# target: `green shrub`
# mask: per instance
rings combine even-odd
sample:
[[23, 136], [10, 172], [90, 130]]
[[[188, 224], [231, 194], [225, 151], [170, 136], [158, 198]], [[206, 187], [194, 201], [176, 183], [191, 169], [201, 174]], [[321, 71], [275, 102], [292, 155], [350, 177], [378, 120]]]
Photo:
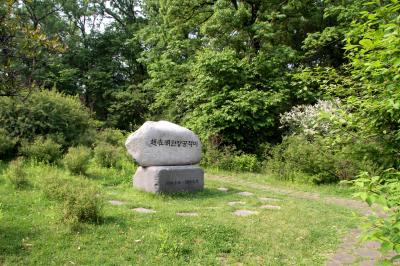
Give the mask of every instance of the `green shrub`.
[[114, 146], [108, 143], [102, 142], [96, 145], [94, 149], [94, 155], [96, 162], [100, 165], [104, 167], [119, 167], [120, 165], [120, 161], [124, 160], [124, 157], [126, 157], [126, 151], [122, 147]]
[[256, 156], [252, 154], [239, 154], [233, 146], [227, 146], [222, 149], [218, 149], [210, 145], [205, 147], [204, 155], [202, 159], [201, 164], [207, 167], [217, 168], [222, 170], [235, 171], [242, 172], [240, 171], [256, 172], [261, 169], [261, 165]]
[[50, 199], [56, 200], [62, 203], [63, 220], [68, 223], [73, 224], [77, 222], [99, 222], [102, 216], [103, 198], [101, 197], [99, 189], [86, 180], [78, 180], [64, 178], [60, 178], [56, 176], [50, 176], [45, 179], [43, 186], [43, 193]]
[[61, 149], [61, 145], [49, 138], [45, 138], [40, 136], [35, 139], [33, 143], [28, 143], [26, 142], [21, 145], [20, 150], [21, 154], [31, 159], [42, 162], [49, 163], [55, 162], [61, 157], [62, 153]]
[[13, 136], [20, 136], [21, 139], [25, 139], [31, 141], [40, 135], [45, 136], [49, 136], [64, 146], [74, 146], [72, 145], [91, 143], [94, 138], [94, 122], [90, 115], [89, 111], [82, 105], [78, 97], [72, 97], [56, 91], [41, 90], [39, 91], [34, 91], [25, 101], [21, 101], [19, 97], [0, 97], [0, 125]]
[[4, 129], [0, 128], [0, 159], [3, 158], [11, 157], [12, 154], [11, 153], [13, 150], [17, 142], [15, 138], [9, 136], [11, 135]]
[[64, 219], [67, 221], [90, 222], [99, 222], [101, 218], [101, 213], [103, 205], [98, 189], [92, 186], [88, 186], [81, 188], [76, 188], [69, 194], [67, 198], [64, 202], [63, 209]]
[[256, 172], [260, 170], [260, 164], [256, 156], [252, 154], [240, 154], [242, 155], [237, 155], [233, 157], [232, 162], [232, 170], [239, 171], [252, 172]]
[[210, 145], [205, 145], [204, 150], [204, 155], [202, 159], [201, 164], [207, 167], [215, 168], [223, 170], [233, 170], [233, 157], [239, 154], [235, 151], [235, 148], [231, 146], [227, 146], [221, 149], [216, 148], [209, 144]]
[[63, 161], [64, 166], [72, 173], [75, 174], [84, 174], [86, 171], [88, 167], [91, 156], [91, 150], [88, 148], [83, 146], [80, 146], [76, 147], [71, 147], [68, 149], [68, 153], [64, 156]]
[[309, 180], [316, 184], [337, 182], [343, 180], [353, 180], [360, 170], [367, 169], [379, 173], [379, 167], [365, 157], [358, 156], [357, 151], [359, 143], [342, 145], [332, 145], [328, 137], [315, 136], [310, 138], [300, 135], [293, 135], [283, 139], [281, 144], [277, 145], [271, 149], [271, 157], [267, 158], [265, 165], [265, 169], [271, 171], [276, 177], [287, 180], [302, 179], [307, 176]]
[[125, 139], [126, 139], [123, 133], [119, 130], [117, 129], [107, 128], [98, 132], [96, 138], [96, 143], [107, 143], [114, 146], [120, 147], [124, 147]]
[[25, 188], [29, 185], [28, 176], [24, 168], [23, 161], [21, 158], [19, 158], [15, 160], [10, 162], [8, 167], [5, 173], [6, 178], [8, 179], [13, 186], [13, 187], [17, 189], [21, 189]]

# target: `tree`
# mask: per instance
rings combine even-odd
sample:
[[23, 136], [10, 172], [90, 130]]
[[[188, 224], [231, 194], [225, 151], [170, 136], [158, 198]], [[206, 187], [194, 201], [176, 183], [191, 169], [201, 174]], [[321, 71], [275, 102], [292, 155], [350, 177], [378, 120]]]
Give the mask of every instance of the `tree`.
[[40, 26], [41, 21], [51, 12], [49, 11], [45, 14], [30, 17], [35, 18], [32, 22], [26, 17], [26, 11], [31, 11], [19, 1], [2, 1], [0, 4], [0, 42], [1, 47], [0, 60], [0, 96], [15, 96], [20, 94], [22, 90], [30, 89], [40, 84], [39, 79], [42, 74], [49, 56], [60, 53], [63, 49], [57, 37], [47, 36]]
[[324, 52], [309, 54], [301, 48], [308, 33], [319, 31], [337, 22], [327, 20], [323, 17], [324, 1], [288, 1], [284, 3], [277, 1], [229, 1], [225, 0], [211, 1], [202, 0], [194, 1], [182, 1], [166, 0], [157, 2], [149, 0], [144, 2], [143, 10], [150, 23], [141, 31], [146, 47], [142, 57], [149, 71], [149, 79], [145, 81], [145, 86], [155, 92], [155, 102], [152, 106], [154, 116], [179, 122], [196, 129], [205, 139], [220, 139], [222, 145], [234, 145], [246, 151], [254, 152], [260, 142], [278, 142], [280, 137], [279, 122], [279, 113], [288, 109], [295, 103], [316, 100], [317, 92], [310, 97], [298, 97], [299, 90], [291, 82], [291, 78], [297, 67], [306, 64], [313, 64], [318, 60], [327, 64], [341, 64], [341, 55], [327, 47]]

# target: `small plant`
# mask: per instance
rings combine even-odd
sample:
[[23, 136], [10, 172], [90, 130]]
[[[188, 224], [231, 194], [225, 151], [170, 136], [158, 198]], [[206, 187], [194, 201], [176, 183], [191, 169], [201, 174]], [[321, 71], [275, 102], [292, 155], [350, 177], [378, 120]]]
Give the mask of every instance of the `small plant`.
[[9, 133], [5, 130], [0, 128], [0, 158], [6, 157], [10, 157], [10, 153], [14, 148], [16, 144], [16, 139], [11, 137], [10, 137]]
[[92, 186], [88, 186], [86, 187], [72, 188], [69, 194], [64, 202], [63, 211], [64, 216], [64, 220], [68, 221], [89, 222], [99, 222], [101, 218], [101, 212], [103, 205], [98, 189]]
[[235, 150], [235, 148], [231, 146], [227, 146], [221, 149], [216, 148], [209, 144], [209, 145], [205, 147], [206, 151], [201, 163], [205, 166], [207, 167], [211, 167], [223, 170], [232, 170], [233, 168], [233, 158], [238, 154]]
[[59, 178], [55, 176], [50, 176], [45, 179], [43, 191], [47, 198], [62, 202], [63, 220], [67, 223], [72, 225], [78, 222], [99, 222], [101, 218], [101, 214], [103, 205], [103, 200], [98, 189], [88, 181], [84, 180], [78, 180], [63, 178]]
[[242, 155], [237, 155], [233, 157], [232, 164], [232, 170], [239, 171], [252, 172], [256, 172], [260, 170], [260, 164], [256, 156], [251, 154], [240, 154]]
[[125, 137], [123, 133], [119, 130], [117, 129], [107, 128], [98, 132], [96, 139], [96, 143], [106, 143], [110, 144], [114, 146], [120, 147], [124, 147]]
[[94, 156], [97, 163], [104, 167], [115, 167], [119, 165], [120, 160], [123, 160], [123, 156], [125, 156], [125, 151], [120, 147], [114, 146], [108, 143], [102, 142], [98, 143], [94, 149]]
[[190, 250], [186, 248], [185, 247], [184, 243], [182, 241], [178, 241], [172, 237], [171, 237], [170, 233], [164, 228], [162, 227], [160, 228], [159, 239], [160, 242], [159, 251], [162, 255], [174, 258], [178, 258], [189, 254]]
[[61, 157], [62, 153], [61, 149], [61, 145], [49, 138], [45, 138], [40, 136], [35, 139], [33, 143], [23, 143], [20, 149], [21, 154], [22, 154], [28, 158], [38, 161], [46, 163], [50, 163], [55, 162]]
[[91, 150], [88, 148], [83, 146], [80, 146], [76, 147], [72, 147], [68, 149], [68, 153], [64, 156], [63, 161], [63, 163], [65, 166], [71, 173], [76, 174], [84, 174], [86, 171], [88, 167], [89, 161], [91, 157]]
[[23, 163], [23, 159], [19, 158], [15, 160], [10, 162], [8, 168], [5, 173], [6, 178], [10, 181], [14, 188], [18, 189], [22, 189], [27, 187], [29, 185], [28, 176], [24, 168]]

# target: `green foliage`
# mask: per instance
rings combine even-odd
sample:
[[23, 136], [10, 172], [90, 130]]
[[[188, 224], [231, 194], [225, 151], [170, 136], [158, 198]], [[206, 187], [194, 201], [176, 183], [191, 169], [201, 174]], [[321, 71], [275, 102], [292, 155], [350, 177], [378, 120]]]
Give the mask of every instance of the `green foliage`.
[[12, 152], [17, 142], [17, 141], [15, 138], [11, 137], [9, 133], [5, 130], [1, 128], [0, 129], [0, 159], [11, 157], [13, 156]]
[[[52, 1], [30, 1], [23, 4], [18, 1], [0, 1], [0, 33], [3, 37], [0, 42], [2, 49], [0, 56], [0, 96], [13, 96], [23, 94], [30, 94], [25, 88], [30, 88], [40, 83], [40, 78], [43, 74], [49, 61], [49, 57], [58, 54], [64, 50], [56, 36], [46, 35], [42, 27], [42, 22], [50, 15], [56, 14], [56, 12], [51, 12], [51, 6], [55, 7]], [[36, 10], [40, 12], [36, 14], [31, 13]]]
[[101, 142], [97, 144], [96, 145], [94, 149], [94, 157], [97, 163], [102, 166], [110, 168], [111, 167], [118, 167], [120, 166], [120, 162], [125, 156], [126, 158], [126, 152], [122, 147], [114, 146], [108, 143], [102, 142]]
[[91, 158], [91, 150], [88, 148], [83, 146], [80, 146], [76, 147], [71, 147], [68, 149], [68, 153], [64, 156], [63, 161], [63, 163], [65, 166], [71, 173], [76, 174], [85, 174], [87, 169], [89, 165], [89, 162]]
[[[379, 241], [381, 244], [381, 250], [385, 252], [394, 251], [400, 254], [400, 172], [393, 169], [389, 169], [380, 176], [372, 176], [366, 172], [361, 173], [354, 182], [354, 184], [358, 191], [355, 195], [365, 201], [370, 205], [375, 204], [382, 206], [385, 213], [383, 216], [378, 216], [374, 215], [370, 216], [366, 224], [364, 232], [364, 240], [370, 240]], [[393, 256], [392, 262], [400, 259], [399, 256]]]
[[100, 222], [102, 215], [101, 213], [103, 204], [101, 199], [97, 188], [90, 186], [86, 187], [68, 191], [71, 193], [65, 200], [63, 209], [64, 215], [64, 219], [69, 222], [76, 222], [74, 221], [83, 222]]
[[22, 143], [20, 149], [19, 148], [20, 153], [30, 159], [41, 162], [48, 163], [52, 163], [57, 161], [61, 158], [62, 154], [61, 145], [56, 142], [50, 138], [45, 138], [39, 135], [32, 143], [24, 142]]
[[239, 155], [233, 156], [232, 165], [233, 170], [237, 171], [250, 172], [258, 172], [260, 169], [260, 164], [256, 156], [257, 155], [249, 154], [243, 154]]
[[77, 97], [67, 96], [54, 90], [52, 91], [41, 90], [32, 92], [32, 95], [23, 101], [19, 98], [5, 97], [0, 97], [0, 123], [5, 130], [9, 132], [11, 136], [29, 140], [31, 141], [39, 135], [46, 136], [50, 136], [58, 142], [64, 145], [68, 146], [81, 143], [90, 143], [93, 138], [93, 131], [94, 123], [88, 111], [81, 104]]
[[96, 143], [106, 143], [119, 147], [124, 147], [124, 144], [126, 139], [124, 135], [120, 130], [116, 129], [109, 128], [105, 128], [97, 133], [96, 138]]
[[202, 159], [201, 164], [207, 167], [218, 168], [216, 169], [226, 170], [230, 170], [232, 169], [232, 165], [233, 157], [238, 154], [234, 147], [230, 146], [227, 146], [219, 149], [214, 147], [215, 146], [208, 144], [210, 145], [205, 146], [204, 149], [204, 153]]
[[[290, 1], [283, 4], [261, 1], [216, 1], [212, 2], [196, 1], [185, 3], [181, 1], [166, 1], [156, 2], [148, 0], [145, 4], [144, 12], [149, 18], [149, 23], [142, 31], [145, 43], [151, 48], [143, 52], [143, 60], [148, 67], [149, 77], [145, 82], [145, 87], [155, 92], [155, 101], [152, 107], [154, 116], [184, 124], [199, 133], [204, 142], [218, 138], [225, 145], [234, 145], [241, 151], [252, 153], [256, 152], [260, 143], [268, 142], [275, 143], [280, 140], [279, 113], [289, 109], [296, 101], [313, 101], [321, 92], [311, 93], [293, 89], [291, 73], [299, 65], [316, 62], [331, 62], [339, 64], [343, 54], [338, 47], [331, 49], [340, 41], [336, 37], [334, 43], [325, 47], [318, 55], [306, 56], [301, 48], [307, 33], [324, 29], [330, 22], [321, 16], [326, 5], [322, 2]], [[334, 38], [326, 38], [325, 44]]]
[[99, 189], [86, 180], [80, 179], [72, 179], [62, 178], [55, 176], [48, 176], [44, 179], [43, 188], [44, 194], [50, 199], [56, 200], [62, 202], [62, 208], [63, 218], [66, 223], [73, 225], [79, 222], [99, 222], [102, 215], [103, 201]]
[[207, 167], [216, 168], [222, 170], [234, 171], [239, 172], [257, 172], [261, 170], [261, 164], [257, 159], [256, 155], [250, 154], [242, 154], [236, 151], [234, 147], [230, 146], [223, 147], [222, 149], [217, 149], [211, 145], [207, 145], [205, 149], [204, 155], [202, 159], [201, 164]]
[[5, 176], [10, 182], [15, 189], [22, 189], [26, 188], [29, 184], [28, 174], [27, 173], [24, 168], [24, 164], [23, 159], [19, 158], [10, 162], [8, 167], [4, 174]]
[[352, 88], [352, 95], [348, 97], [348, 103], [355, 108], [359, 117], [360, 127], [365, 127], [366, 133], [379, 134], [384, 139], [388, 146], [388, 151], [395, 154], [400, 146], [400, 136], [399, 125], [400, 117], [399, 110], [400, 95], [399, 91], [400, 67], [399, 54], [400, 38], [398, 29], [400, 4], [398, 1], [386, 2], [365, 2], [365, 5], [369, 6], [370, 11], [366, 11], [362, 12], [360, 17], [355, 20], [351, 26], [351, 30], [347, 35], [347, 43], [346, 48], [350, 62], [350, 72], [353, 78], [355, 84], [361, 84]]
[[352, 145], [348, 143], [342, 146], [337, 144], [332, 145], [329, 137], [315, 136], [312, 138], [308, 138], [303, 135], [286, 136], [281, 144], [272, 148], [271, 153], [265, 164], [266, 170], [272, 171], [276, 177], [288, 180], [292, 180], [300, 178], [306, 178], [302, 181], [311, 181], [317, 184], [337, 182], [343, 180], [350, 180], [355, 178], [359, 171], [367, 169], [376, 173], [380, 173], [380, 167], [368, 158], [367, 153], [362, 149], [361, 144], [355, 141]]

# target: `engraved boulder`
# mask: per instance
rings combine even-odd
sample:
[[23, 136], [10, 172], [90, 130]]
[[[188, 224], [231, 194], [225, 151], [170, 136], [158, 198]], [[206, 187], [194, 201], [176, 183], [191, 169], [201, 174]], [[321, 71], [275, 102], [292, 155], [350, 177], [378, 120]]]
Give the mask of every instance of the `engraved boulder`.
[[199, 163], [201, 158], [201, 143], [197, 135], [188, 129], [173, 123], [166, 121], [161, 121], [155, 122], [151, 121], [147, 121], [136, 131], [129, 136], [125, 144], [128, 151], [137, 163], [142, 166], [162, 166], [185, 165], [190, 165]]

